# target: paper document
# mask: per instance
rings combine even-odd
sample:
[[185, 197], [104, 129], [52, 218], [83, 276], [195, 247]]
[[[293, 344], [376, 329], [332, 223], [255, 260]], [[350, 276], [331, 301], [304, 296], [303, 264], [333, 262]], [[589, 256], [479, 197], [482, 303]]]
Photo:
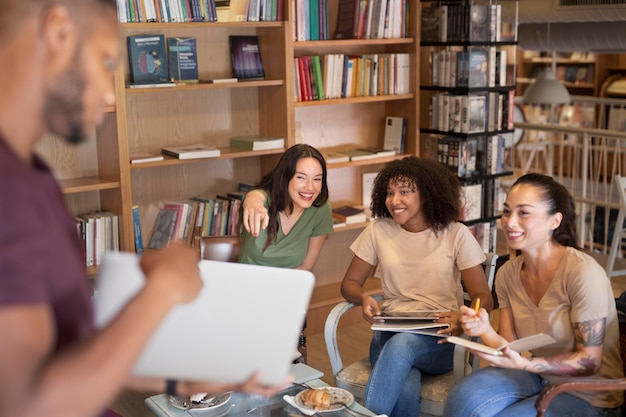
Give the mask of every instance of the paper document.
[[551, 344], [556, 342], [556, 340], [548, 334], [540, 333], [538, 334], [515, 340], [498, 348], [489, 347], [489, 346], [463, 338], [454, 336], [448, 337], [446, 341], [461, 345], [473, 350], [497, 356], [503, 354], [502, 351], [506, 346], [518, 352], [524, 352]]

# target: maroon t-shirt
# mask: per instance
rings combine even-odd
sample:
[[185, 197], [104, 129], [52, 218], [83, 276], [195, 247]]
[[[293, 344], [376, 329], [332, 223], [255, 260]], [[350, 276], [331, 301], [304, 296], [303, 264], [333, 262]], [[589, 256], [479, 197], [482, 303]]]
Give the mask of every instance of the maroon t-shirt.
[[88, 336], [94, 331], [93, 315], [89, 286], [85, 271], [84, 255], [75, 223], [66, 208], [62, 195], [54, 177], [44, 162], [37, 158], [31, 167], [19, 160], [0, 136], [0, 308], [12, 305], [49, 305], [53, 313], [56, 337], [54, 352], [60, 351], [71, 344]]

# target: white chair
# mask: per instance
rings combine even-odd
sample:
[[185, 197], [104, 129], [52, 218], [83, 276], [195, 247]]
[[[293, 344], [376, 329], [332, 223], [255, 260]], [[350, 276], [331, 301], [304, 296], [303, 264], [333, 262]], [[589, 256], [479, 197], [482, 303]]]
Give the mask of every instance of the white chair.
[[[337, 339], [337, 331], [340, 318], [345, 312], [355, 307], [360, 307], [348, 302], [341, 302], [334, 307], [327, 317], [325, 324], [325, 341], [336, 386], [348, 390], [358, 399], [363, 399], [365, 389], [371, 370], [369, 358], [365, 358], [344, 367], [339, 350]], [[421, 397], [422, 395], [421, 412], [422, 417], [433, 416], [441, 416], [449, 391], [458, 380], [471, 373], [472, 369], [478, 369], [479, 363], [479, 358], [470, 354], [466, 348], [456, 345], [454, 350], [453, 371], [439, 376], [423, 376]], [[494, 281], [498, 254], [488, 253], [484, 263], [485, 273], [490, 291]], [[378, 301], [383, 299], [383, 294], [378, 294], [373, 297]], [[465, 293], [465, 299], [469, 302], [469, 294]]]
[[626, 269], [616, 270], [614, 269], [615, 265], [615, 261], [618, 253], [622, 247], [622, 239], [626, 237], [626, 229], [624, 226], [624, 222], [626, 211], [626, 178], [616, 174], [614, 177], [614, 183], [617, 187], [620, 200], [620, 208], [613, 232], [612, 242], [607, 262], [606, 269], [607, 276], [610, 278], [614, 276], [626, 275]]

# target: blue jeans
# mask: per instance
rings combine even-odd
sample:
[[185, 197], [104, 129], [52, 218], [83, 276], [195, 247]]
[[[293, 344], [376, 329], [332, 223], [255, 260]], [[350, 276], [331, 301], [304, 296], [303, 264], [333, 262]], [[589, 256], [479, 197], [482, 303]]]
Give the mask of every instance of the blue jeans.
[[416, 417], [420, 416], [421, 390], [421, 381], [422, 373], [432, 375], [444, 374], [452, 370], [453, 344], [438, 344], [438, 337], [405, 333], [381, 332], [376, 331], [374, 335], [370, 347], [370, 359], [373, 369], [366, 387], [364, 400], [366, 407], [377, 414], [385, 414], [391, 417]]
[[[443, 413], [444, 417], [536, 417], [535, 401], [542, 389], [549, 385], [549, 381], [536, 374], [524, 371], [492, 367], [485, 367], [477, 371], [461, 381], [451, 390]], [[615, 417], [619, 415], [619, 408], [613, 409], [597, 408], [580, 398], [563, 392], [552, 400], [546, 413], [546, 417]]]

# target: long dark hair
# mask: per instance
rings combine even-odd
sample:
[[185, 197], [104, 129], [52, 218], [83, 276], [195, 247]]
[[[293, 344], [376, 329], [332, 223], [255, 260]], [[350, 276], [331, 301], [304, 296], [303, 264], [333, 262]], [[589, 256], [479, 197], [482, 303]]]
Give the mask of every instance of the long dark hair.
[[412, 186], [416, 186], [419, 192], [421, 209], [428, 225], [436, 232], [445, 229], [449, 224], [458, 220], [460, 215], [460, 184], [458, 178], [442, 164], [436, 161], [409, 156], [402, 159], [389, 162], [376, 176], [372, 190], [371, 207], [372, 214], [376, 217], [392, 217], [386, 206], [386, 197], [389, 181], [406, 181]]
[[535, 187], [541, 191], [540, 197], [548, 206], [548, 213], [552, 215], [559, 212], [562, 214], [563, 218], [559, 227], [554, 230], [552, 234], [552, 241], [562, 245], [571, 247], [578, 248], [578, 240], [575, 223], [576, 219], [575, 205], [572, 197], [566, 187], [556, 181], [551, 177], [546, 175], [535, 173], [529, 173], [516, 180], [512, 187], [521, 184], [527, 184]]
[[305, 158], [314, 158], [320, 163], [323, 172], [322, 187], [319, 195], [313, 203], [313, 206], [319, 207], [325, 204], [328, 200], [329, 193], [327, 183], [327, 170], [326, 163], [322, 154], [315, 148], [306, 144], [298, 144], [291, 147], [284, 152], [275, 168], [263, 177], [257, 187], [266, 191], [269, 196], [269, 223], [267, 229], [268, 237], [265, 245], [265, 249], [275, 241], [278, 231], [278, 213], [286, 209], [293, 210], [293, 202], [289, 194], [288, 189], [290, 180], [294, 177], [296, 170], [296, 166], [299, 160]]

